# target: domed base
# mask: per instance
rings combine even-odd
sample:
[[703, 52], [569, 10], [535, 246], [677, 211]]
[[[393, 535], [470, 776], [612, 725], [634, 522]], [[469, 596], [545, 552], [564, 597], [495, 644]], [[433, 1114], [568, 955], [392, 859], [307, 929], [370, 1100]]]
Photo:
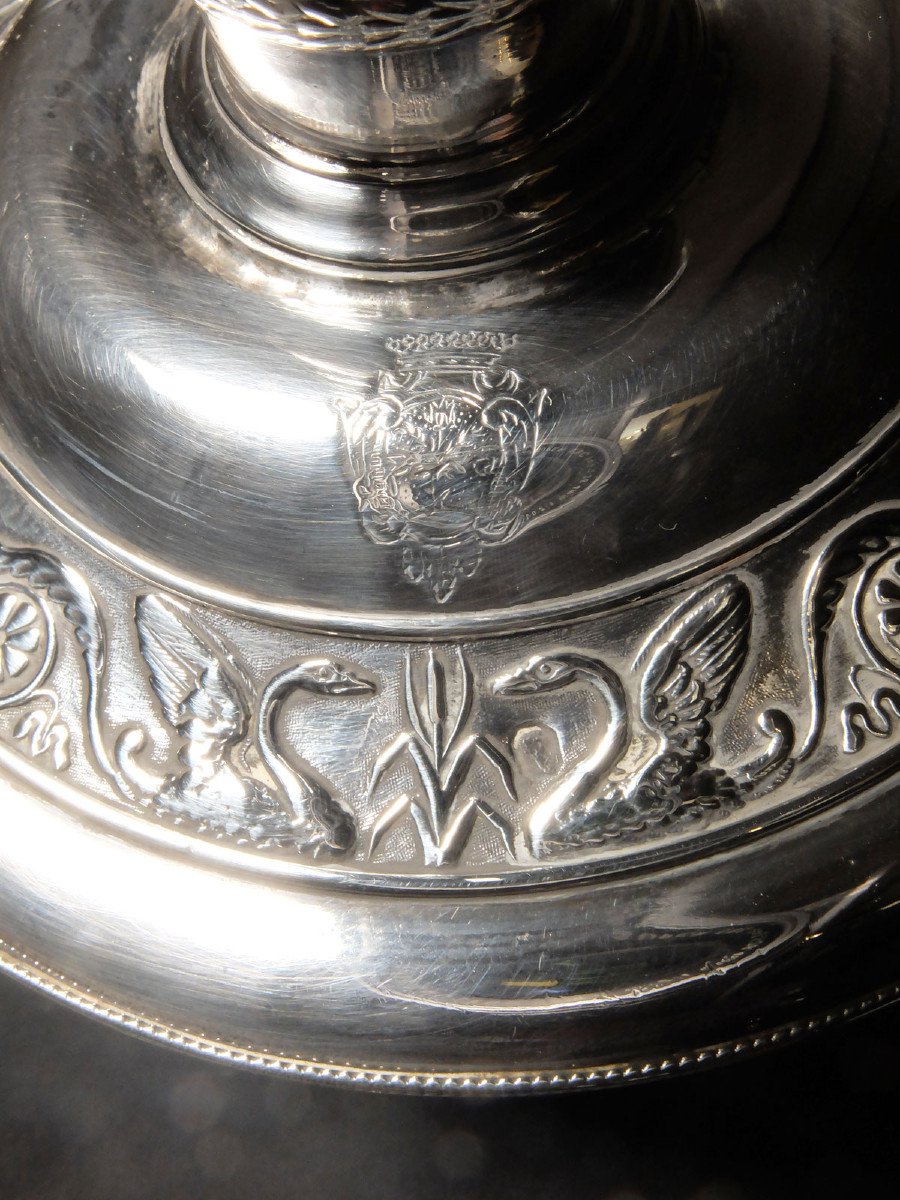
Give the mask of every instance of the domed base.
[[[117, 48], [91, 59], [98, 28], [34, 6], [6, 53], [0, 98], [7, 133], [0, 172], [3, 458], [31, 492], [86, 539], [166, 586], [267, 619], [337, 629], [427, 636], [526, 625], [624, 602], [732, 556], [781, 529], [870, 460], [894, 421], [893, 273], [883, 240], [893, 179], [886, 104], [893, 68], [890, 47], [818, 0], [798, 8], [733, 6], [714, 29], [731, 77], [703, 176], [668, 214], [615, 247], [472, 279], [368, 282], [324, 278], [225, 233], [181, 189], [162, 140], [160, 87], [182, 14], [161, 1], [124, 6]], [[773, 447], [787, 447], [783, 468], [772, 470]], [[842, 35], [840, 69], [830, 59], [836, 32]], [[871, 81], [863, 92], [851, 84], [863, 72]]]
[[0, 447], [11, 474], [0, 481], [0, 961], [9, 969], [125, 1025], [240, 1062], [385, 1086], [551, 1088], [658, 1074], [775, 1043], [828, 1019], [896, 998], [900, 632], [900, 502], [894, 429], [898, 371], [888, 298], [900, 145], [889, 97], [895, 62], [878, 2], [730, 3], [716, 34], [731, 68], [717, 140], [702, 175], [662, 224], [611, 253], [531, 274], [454, 285], [322, 283], [229, 237], [180, 191], [158, 136], [167, 3], [120, 4], [118, 29], [93, 24], [93, 6], [34, 2], [0, 53], [0, 251]]

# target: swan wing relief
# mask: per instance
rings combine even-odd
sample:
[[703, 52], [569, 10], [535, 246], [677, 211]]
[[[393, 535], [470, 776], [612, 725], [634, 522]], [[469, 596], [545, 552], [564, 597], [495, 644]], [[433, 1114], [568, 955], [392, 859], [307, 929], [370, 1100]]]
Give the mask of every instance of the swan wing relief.
[[747, 660], [752, 619], [752, 602], [747, 586], [733, 578], [703, 591], [673, 612], [652, 636], [635, 661], [634, 670], [640, 677], [640, 710], [644, 726], [659, 738], [659, 748], [649, 763], [625, 786], [610, 810], [605, 836], [618, 836], [681, 817], [698, 817], [706, 810], [741, 805], [738, 785], [723, 772], [704, 767], [712, 756], [712, 718], [723, 709]]
[[622, 689], [612, 672], [597, 659], [572, 654], [532, 663], [518, 682], [503, 681], [503, 691], [524, 690], [529, 677], [534, 691], [580, 679], [591, 683], [603, 697], [609, 717], [605, 735], [552, 795], [538, 806], [530, 819], [530, 840], [535, 854], [586, 848], [685, 816], [740, 802], [739, 786], [720, 771], [703, 769], [712, 754], [710, 719], [723, 708], [746, 661], [752, 617], [751, 597], [745, 585], [733, 579], [697, 594], [670, 614], [639, 653], [633, 668], [639, 682], [638, 706], [642, 724], [657, 744], [650, 761], [622, 782], [613, 784], [613, 772], [628, 750], [629, 719]]
[[197, 821], [201, 827], [258, 842], [291, 842], [291, 829], [286, 812], [270, 789], [253, 777], [245, 764], [234, 765], [231, 752], [248, 738], [249, 710], [246, 698], [252, 690], [233, 654], [208, 631], [202, 631], [178, 602], [157, 595], [145, 595], [136, 604], [136, 625], [140, 649], [148, 668], [150, 680], [166, 719], [184, 741], [178, 757], [183, 770], [162, 780], [155, 780], [135, 762], [134, 753], [144, 746], [143, 731], [127, 731], [120, 740], [118, 759], [122, 770], [137, 783], [154, 808]]
[[226, 666], [229, 656], [222, 646], [214, 646], [209, 634], [202, 635], [181, 606], [160, 596], [150, 595], [139, 598], [136, 608], [136, 623], [140, 649], [148, 668], [151, 683], [167, 720], [183, 738], [209, 747], [209, 754], [216, 754], [216, 748], [236, 743], [247, 733], [248, 712], [238, 680], [239, 670], [233, 661]]
[[643, 676], [641, 684], [641, 715], [646, 726], [660, 734], [670, 745], [682, 748], [691, 758], [709, 754], [709, 717], [719, 712], [726, 702], [746, 661], [752, 617], [752, 607], [748, 588], [743, 584], [733, 580], [708, 590], [675, 611], [655, 633], [635, 661], [634, 670]]

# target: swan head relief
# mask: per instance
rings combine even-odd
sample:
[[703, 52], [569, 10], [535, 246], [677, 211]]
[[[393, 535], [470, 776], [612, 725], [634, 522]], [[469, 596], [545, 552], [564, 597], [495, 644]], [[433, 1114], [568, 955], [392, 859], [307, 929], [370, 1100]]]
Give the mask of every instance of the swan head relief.
[[582, 807], [594, 804], [607, 788], [610, 773], [627, 748], [629, 727], [626, 695], [620, 677], [599, 659], [581, 653], [560, 652], [550, 655], [534, 657], [514, 671], [495, 682], [494, 691], [498, 696], [522, 697], [556, 693], [575, 685], [582, 685], [594, 690], [605, 710], [605, 720], [598, 723], [596, 735], [586, 754], [576, 761], [567, 775], [531, 812], [526, 832], [526, 844], [531, 854], [539, 858], [557, 850], [573, 848], [570, 835], [573, 821], [577, 822]]
[[316, 695], [348, 697], [373, 695], [376, 690], [376, 684], [361, 673], [350, 669], [328, 658], [315, 658], [302, 663], [291, 673], [291, 684]]
[[498, 679], [494, 686], [495, 694], [502, 696], [530, 695], [557, 691], [577, 683], [613, 683], [615, 677], [600, 661], [583, 655], [562, 653], [548, 656], [536, 656], [511, 673]]

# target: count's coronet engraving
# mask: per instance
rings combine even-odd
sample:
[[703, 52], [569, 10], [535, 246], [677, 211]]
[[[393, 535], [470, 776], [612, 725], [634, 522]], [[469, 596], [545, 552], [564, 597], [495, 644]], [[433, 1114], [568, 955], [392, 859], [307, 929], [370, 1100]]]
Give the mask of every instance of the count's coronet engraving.
[[396, 356], [396, 367], [379, 374], [373, 393], [361, 401], [343, 404], [341, 414], [354, 492], [365, 532], [375, 544], [401, 547], [403, 574], [442, 605], [451, 600], [465, 581], [476, 575], [485, 552], [516, 540], [533, 527], [562, 515], [605, 487], [619, 462], [616, 446], [599, 438], [568, 442], [561, 437], [550, 391], [532, 384], [507, 362], [518, 344], [512, 335], [476, 333], [436, 333], [390, 339], [386, 348]]

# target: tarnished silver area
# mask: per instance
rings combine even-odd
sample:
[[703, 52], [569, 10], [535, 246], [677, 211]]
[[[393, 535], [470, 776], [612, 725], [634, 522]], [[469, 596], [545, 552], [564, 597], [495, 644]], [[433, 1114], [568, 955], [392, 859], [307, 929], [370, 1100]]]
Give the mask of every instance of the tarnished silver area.
[[0, 961], [10, 970], [133, 1028], [259, 1066], [383, 1085], [515, 1089], [613, 1082], [730, 1056], [895, 998], [900, 724], [900, 497], [896, 440], [900, 372], [891, 301], [900, 171], [894, 28], [882, 1], [642, 0], [279, 3], [35, 0], [0, 8], [0, 766]]
[[14, 23], [22, 13], [30, 0], [4, 0], [0, 7], [0, 40], [4, 39], [9, 36]]

